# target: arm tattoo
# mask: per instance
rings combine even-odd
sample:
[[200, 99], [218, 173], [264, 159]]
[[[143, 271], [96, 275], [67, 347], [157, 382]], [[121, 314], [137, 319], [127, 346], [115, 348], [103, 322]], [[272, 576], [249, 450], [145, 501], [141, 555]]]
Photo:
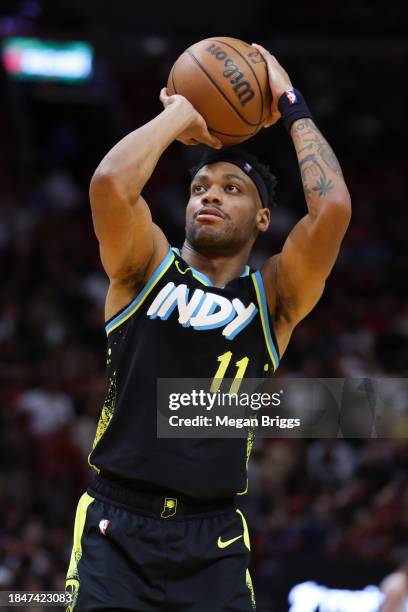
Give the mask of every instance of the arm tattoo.
[[326, 143], [320, 143], [318, 146], [318, 150], [323, 160], [326, 164], [333, 172], [339, 176], [343, 176], [339, 163], [333, 151], [330, 146]]
[[315, 197], [319, 198], [327, 196], [338, 185], [338, 181], [343, 179], [342, 172], [336, 156], [323, 136], [311, 119], [303, 119], [296, 122], [293, 127], [292, 136], [298, 157], [304, 191], [308, 205], [314, 208], [313, 204], [317, 204]]
[[326, 196], [333, 188], [333, 182], [327, 178], [323, 167], [314, 154], [309, 154], [299, 161], [300, 170], [305, 194], [307, 196], [315, 192], [317, 192], [319, 196]]

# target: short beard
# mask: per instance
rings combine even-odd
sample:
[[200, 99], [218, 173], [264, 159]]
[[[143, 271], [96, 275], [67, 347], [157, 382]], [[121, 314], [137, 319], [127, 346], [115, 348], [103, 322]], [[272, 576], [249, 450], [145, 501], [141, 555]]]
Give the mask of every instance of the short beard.
[[216, 231], [210, 226], [206, 225], [198, 228], [188, 224], [185, 229], [187, 242], [199, 253], [215, 256], [231, 256], [241, 251], [244, 246], [247, 242], [239, 233], [234, 226], [229, 225], [226, 230], [222, 232]]

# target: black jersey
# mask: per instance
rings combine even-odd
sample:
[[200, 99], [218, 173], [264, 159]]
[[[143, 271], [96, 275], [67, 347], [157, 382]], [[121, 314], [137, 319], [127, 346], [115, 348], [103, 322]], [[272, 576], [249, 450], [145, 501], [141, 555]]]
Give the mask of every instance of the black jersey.
[[278, 365], [278, 354], [260, 272], [252, 272], [247, 265], [241, 276], [220, 287], [214, 287], [206, 276], [186, 263], [175, 248], [170, 250], [136, 299], [106, 323], [108, 388], [89, 461], [92, 467], [142, 490], [170, 491], [200, 499], [216, 499], [246, 492], [248, 444], [245, 439], [157, 439], [156, 387], [158, 378], [214, 378], [222, 363], [225, 378], [234, 378], [238, 366], [242, 377], [261, 378], [271, 375]]

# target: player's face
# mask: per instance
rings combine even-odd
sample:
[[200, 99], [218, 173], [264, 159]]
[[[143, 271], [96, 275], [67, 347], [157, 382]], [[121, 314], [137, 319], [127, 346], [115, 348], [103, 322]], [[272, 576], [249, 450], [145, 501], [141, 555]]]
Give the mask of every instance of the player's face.
[[252, 181], [240, 168], [227, 162], [216, 162], [203, 167], [192, 180], [190, 191], [190, 197], [186, 212], [186, 237], [188, 242], [198, 250], [208, 248], [218, 252], [233, 253], [254, 242], [259, 231], [266, 231], [269, 224], [269, 209], [262, 208], [259, 195], [255, 185]]

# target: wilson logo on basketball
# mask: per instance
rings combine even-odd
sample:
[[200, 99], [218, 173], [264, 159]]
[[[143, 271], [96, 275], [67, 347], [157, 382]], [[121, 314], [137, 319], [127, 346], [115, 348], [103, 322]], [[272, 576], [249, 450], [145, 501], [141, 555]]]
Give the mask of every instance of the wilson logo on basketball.
[[233, 86], [232, 88], [242, 106], [245, 106], [248, 102], [254, 98], [255, 94], [248, 81], [244, 80], [244, 75], [241, 70], [228, 55], [228, 54], [215, 44], [212, 44], [205, 50], [212, 54], [218, 60], [224, 63], [226, 69], [223, 73], [224, 78], [228, 79]]

